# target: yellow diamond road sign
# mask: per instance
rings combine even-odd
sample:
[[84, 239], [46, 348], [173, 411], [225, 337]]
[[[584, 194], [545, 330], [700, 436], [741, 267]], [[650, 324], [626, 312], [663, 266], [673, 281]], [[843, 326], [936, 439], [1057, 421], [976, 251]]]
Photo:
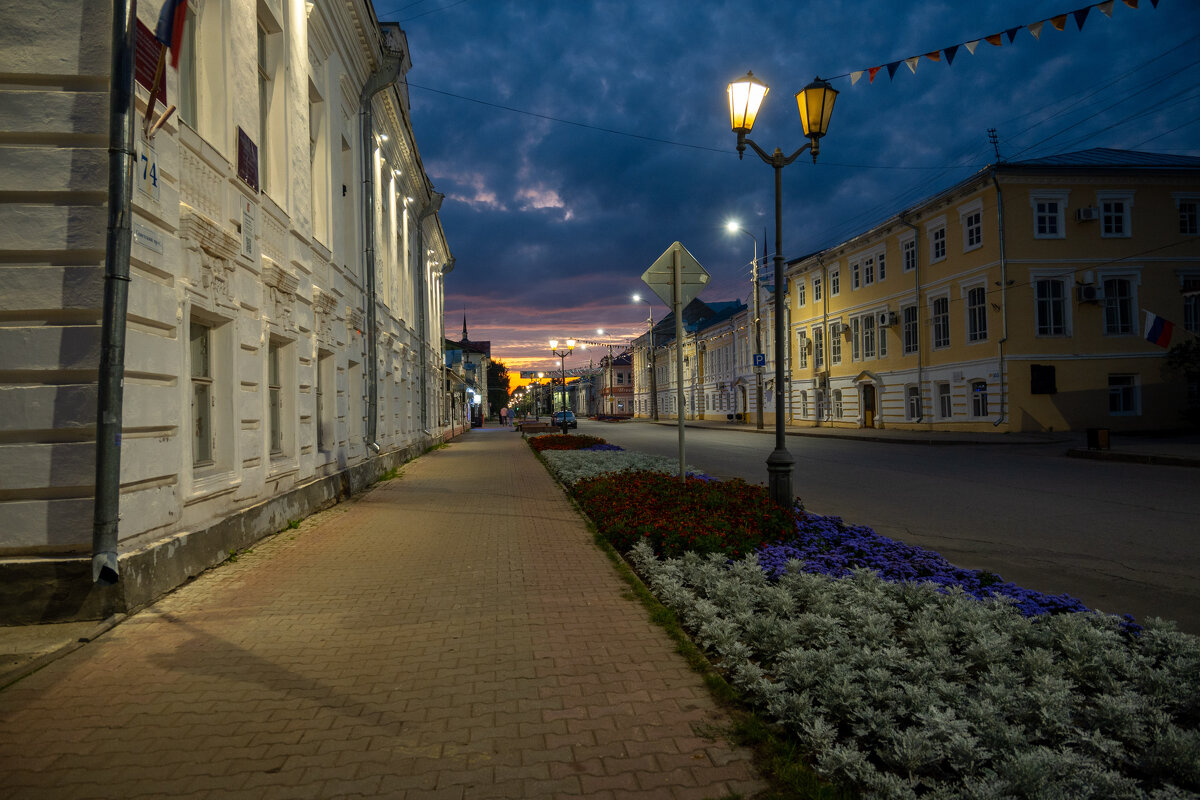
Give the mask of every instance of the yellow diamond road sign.
[[676, 241], [649, 267], [641, 277], [645, 284], [670, 307], [673, 301], [674, 265], [677, 252], [680, 269], [681, 291], [680, 304], [685, 307], [708, 283], [710, 276], [697, 260], [680, 242]]

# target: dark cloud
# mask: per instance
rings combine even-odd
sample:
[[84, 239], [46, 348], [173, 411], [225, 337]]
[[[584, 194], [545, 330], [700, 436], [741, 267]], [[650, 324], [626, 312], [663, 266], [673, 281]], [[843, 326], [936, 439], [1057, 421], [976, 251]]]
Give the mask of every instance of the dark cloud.
[[1069, 11], [1061, 0], [982, 4], [962, 2], [900, 3], [883, 0], [811, 3], [747, 2], [602, 2], [378, 1], [378, 18], [402, 21], [412, 49], [412, 117], [426, 169], [447, 199], [440, 213], [457, 264], [447, 283], [447, 330], [457, 337], [465, 306], [472, 338], [493, 340], [493, 354], [517, 366], [550, 360], [545, 342], [553, 335], [590, 336], [600, 326], [624, 338], [641, 332], [647, 307], [630, 302], [643, 270], [675, 240], [682, 241], [713, 275], [710, 300], [746, 298], [752, 242], [724, 232], [723, 221], [735, 217], [764, 245], [773, 246], [773, 181], [771, 170], [751, 153], [739, 163], [728, 123], [724, 86], [749, 68], [773, 87], [752, 137], [767, 149], [794, 150], [804, 142], [793, 94], [819, 73], [842, 91], [817, 165], [806, 156], [784, 171], [784, 254], [792, 257], [834, 244], [995, 160], [986, 130], [997, 128], [1004, 158], [1027, 158], [1094, 147], [1133, 148], [1198, 155], [1200, 98], [1193, 79], [1200, 25], [1200, 5], [1168, 0], [1133, 11], [1118, 0], [1111, 20], [1093, 8], [1082, 33], [1071, 18], [1061, 33], [1047, 24], [1039, 41], [1024, 30], [998, 48], [981, 42], [974, 56], [960, 48], [952, 66], [923, 59], [914, 76], [905, 65], [852, 86], [845, 73], [934, 50]]

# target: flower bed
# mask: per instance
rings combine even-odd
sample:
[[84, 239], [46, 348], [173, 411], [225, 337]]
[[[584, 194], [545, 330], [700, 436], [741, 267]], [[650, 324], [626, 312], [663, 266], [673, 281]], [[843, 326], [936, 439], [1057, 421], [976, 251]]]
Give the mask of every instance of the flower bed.
[[946, 592], [928, 583], [886, 581], [865, 568], [840, 578], [806, 572], [793, 560], [771, 581], [753, 554], [731, 565], [723, 554], [660, 559], [646, 542], [638, 542], [630, 556], [663, 604], [673, 609], [739, 688], [794, 736], [801, 753], [826, 777], [875, 798], [1194, 798], [1200, 787], [1200, 640], [1153, 620], [1135, 636], [1117, 618], [1092, 612], [1026, 616], [1004, 598], [981, 601], [958, 589]]
[[535, 451], [542, 452], [551, 450], [558, 451], [567, 451], [584, 449], [590, 447], [606, 445], [610, 447], [617, 447], [608, 444], [601, 438], [592, 436], [573, 434], [543, 434], [534, 436], [528, 439], [530, 445]]
[[[678, 460], [635, 452], [589, 449], [573, 451], [546, 450], [541, 454], [554, 475], [563, 483], [569, 487], [583, 480], [632, 472], [652, 472], [677, 476]], [[612, 487], [618, 497], [623, 490], [624, 478], [617, 478]], [[689, 476], [703, 478], [699, 472], [688, 472]]]

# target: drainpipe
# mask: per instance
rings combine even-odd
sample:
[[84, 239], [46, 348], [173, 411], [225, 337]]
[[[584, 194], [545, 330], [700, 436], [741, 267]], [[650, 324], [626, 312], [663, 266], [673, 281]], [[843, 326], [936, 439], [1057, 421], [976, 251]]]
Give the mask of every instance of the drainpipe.
[[98, 385], [97, 430], [92, 557], [93, 583], [105, 586], [119, 582], [118, 539], [120, 498], [121, 436], [123, 424], [123, 386], [131, 243], [131, 210], [134, 156], [133, 56], [136, 13], [134, 0], [119, 0], [114, 3], [111, 33], [108, 184], [105, 286]]
[[[914, 231], [914, 253], [915, 259], [914, 272], [915, 305], [917, 312], [917, 333], [918, 337], [917, 346], [917, 353], [918, 383], [919, 391], [923, 394], [924, 390], [923, 371], [923, 349], [922, 345], [920, 311], [922, 306], [921, 297], [920, 262], [919, 256], [921, 249], [919, 244], [920, 234], [918, 226], [909, 222], [902, 213], [897, 216], [901, 223]], [[923, 400], [920, 405], [920, 412], [917, 421], [923, 423]], [[903, 353], [903, 320], [901, 320], [902, 348]]]
[[991, 177], [997, 194], [998, 239], [1000, 248], [1002, 336], [998, 344], [998, 354], [1000, 378], [1000, 417], [993, 423], [996, 428], [1005, 421], [1007, 410], [1007, 379], [1005, 350], [1008, 337], [1008, 314], [1007, 299], [1008, 279], [1005, 238], [1003, 198], [1001, 187], [998, 181], [995, 164], [991, 170]]
[[822, 419], [823, 407], [827, 422], [832, 400], [829, 381], [831, 344], [832, 336], [828, 323], [828, 306], [829, 288], [826, 269], [822, 256], [818, 256], [818, 263], [821, 276], [822, 298], [822, 323], [823, 339], [822, 368], [818, 373], [817, 387], [820, 397], [824, 397], [824, 403], [818, 402], [816, 412], [816, 427], [820, 427]]
[[389, 86], [399, 77], [403, 61], [403, 52], [387, 49], [387, 37], [381, 37], [382, 59], [377, 70], [369, 77], [360, 94], [362, 191], [363, 201], [364, 278], [366, 299], [365, 346], [368, 367], [368, 420], [366, 445], [373, 454], [381, 451], [377, 441], [378, 371], [378, 358], [376, 298], [374, 171], [373, 155], [374, 151], [372, 98]]
[[444, 193], [434, 192], [430, 201], [417, 217], [417, 234], [418, 252], [422, 258], [418, 291], [420, 304], [419, 321], [421, 336], [421, 415], [423, 432], [427, 435], [431, 435], [428, 418], [428, 397], [427, 384], [429, 339], [428, 334], [428, 313], [427, 309], [428, 299], [427, 274], [429, 263], [425, 251], [423, 221], [438, 212], [444, 199]]

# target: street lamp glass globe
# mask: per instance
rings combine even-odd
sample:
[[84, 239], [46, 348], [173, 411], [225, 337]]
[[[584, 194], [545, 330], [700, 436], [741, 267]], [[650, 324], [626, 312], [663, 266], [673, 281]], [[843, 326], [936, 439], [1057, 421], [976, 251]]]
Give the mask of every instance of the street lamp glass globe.
[[558, 341], [557, 339], [551, 339], [549, 342], [550, 348], [553, 350], [557, 349]]
[[751, 133], [758, 111], [769, 89], [766, 85], [753, 76], [753, 72], [748, 72], [746, 76], [730, 83], [727, 90], [729, 101], [731, 127], [734, 132]]
[[803, 125], [805, 135], [815, 142], [827, 133], [837, 93], [828, 82], [816, 77], [815, 80], [795, 95]]
[[575, 340], [573, 339], [568, 339], [566, 343], [567, 344], [568, 350], [573, 350], [573, 349], [575, 345]]

